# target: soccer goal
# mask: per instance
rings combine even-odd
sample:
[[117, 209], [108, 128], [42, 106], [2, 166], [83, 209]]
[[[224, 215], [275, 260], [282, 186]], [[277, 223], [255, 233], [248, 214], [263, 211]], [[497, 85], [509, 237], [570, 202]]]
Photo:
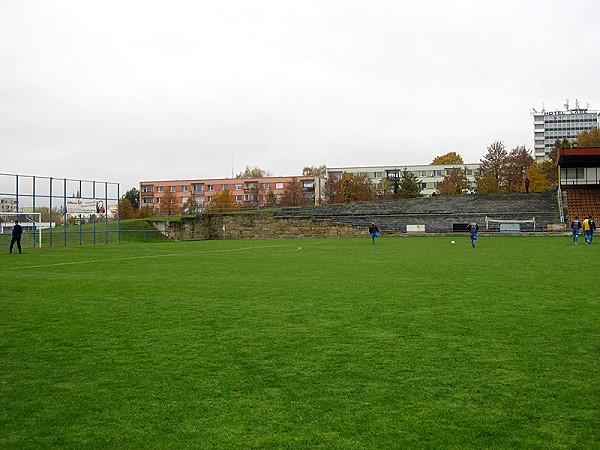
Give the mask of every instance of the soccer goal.
[[517, 232], [521, 231], [525, 228], [536, 230], [536, 221], [534, 216], [532, 219], [521, 220], [509, 219], [493, 219], [486, 216], [485, 219], [486, 226], [486, 230], [493, 229], [498, 229], [499, 231], [510, 232]]
[[21, 245], [28, 245], [42, 247], [42, 229], [50, 226], [49, 222], [45, 223], [42, 223], [41, 218], [41, 213], [30, 213], [0, 212], [0, 238], [9, 242], [12, 234], [12, 229], [17, 219], [23, 230]]

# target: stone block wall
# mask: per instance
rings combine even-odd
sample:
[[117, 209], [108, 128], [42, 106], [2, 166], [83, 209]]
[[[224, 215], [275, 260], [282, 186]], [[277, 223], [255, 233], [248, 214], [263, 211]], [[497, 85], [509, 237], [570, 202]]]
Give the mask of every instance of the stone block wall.
[[[329, 205], [293, 208], [283, 208], [274, 212], [259, 211], [247, 213], [203, 215], [197, 218], [156, 224], [169, 238], [177, 240], [232, 239], [318, 237], [367, 236], [367, 225], [373, 220], [385, 236], [406, 234], [407, 225], [424, 225], [426, 233], [451, 233], [454, 224], [476, 221], [484, 228], [486, 217], [505, 220], [527, 220], [536, 217], [536, 231], [543, 231], [551, 224], [560, 223], [560, 214], [555, 193], [516, 193], [511, 194], [450, 196], [338, 205]], [[524, 225], [522, 231], [532, 231], [532, 225]]]

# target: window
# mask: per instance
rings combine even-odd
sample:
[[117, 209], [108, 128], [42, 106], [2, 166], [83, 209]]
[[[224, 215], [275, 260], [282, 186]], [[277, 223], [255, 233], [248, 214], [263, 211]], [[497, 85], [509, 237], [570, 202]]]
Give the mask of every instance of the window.
[[188, 197], [182, 197], [181, 199], [181, 203], [185, 203], [184, 204], [188, 201]]
[[241, 195], [235, 195], [235, 201], [238, 202], [242, 202], [243, 200], [243, 196]]
[[262, 189], [269, 189], [270, 187], [269, 183], [262, 183]]
[[221, 190], [223, 190], [221, 191], [228, 190], [228, 185], [226, 184], [221, 184]]
[[143, 197], [142, 200], [142, 204], [151, 205], [153, 204], [153, 198], [145, 197]]
[[234, 190], [242, 190], [242, 185], [241, 183], [238, 183], [234, 184]]
[[189, 190], [189, 186], [186, 185], [182, 186], [183, 193], [184, 192], [188, 192]]
[[171, 192], [176, 192], [176, 186], [169, 186], [170, 193]]
[[420, 171], [419, 172], [419, 176], [422, 177], [427, 177], [427, 172], [426, 170], [422, 170]]
[[215, 191], [215, 185], [210, 184], [208, 185], [207, 186], [207, 190], [210, 191]]
[[164, 187], [162, 186], [158, 186], [157, 188], [157, 192], [162, 192], [164, 191]]
[[282, 182], [277, 182], [276, 185], [276, 189], [284, 189], [284, 183]]
[[204, 184], [193, 184], [192, 187], [193, 191], [199, 192], [203, 192], [204, 190]]
[[145, 185], [143, 186], [142, 187], [142, 192], [147, 192], [149, 193], [153, 192], [153, 185]]

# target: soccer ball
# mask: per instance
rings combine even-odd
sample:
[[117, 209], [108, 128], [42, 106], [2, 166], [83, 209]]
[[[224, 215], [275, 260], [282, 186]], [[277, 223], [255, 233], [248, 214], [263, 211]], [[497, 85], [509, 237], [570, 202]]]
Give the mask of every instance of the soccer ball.
[[452, 239], [451, 244], [455, 244], [455, 241], [453, 240]]

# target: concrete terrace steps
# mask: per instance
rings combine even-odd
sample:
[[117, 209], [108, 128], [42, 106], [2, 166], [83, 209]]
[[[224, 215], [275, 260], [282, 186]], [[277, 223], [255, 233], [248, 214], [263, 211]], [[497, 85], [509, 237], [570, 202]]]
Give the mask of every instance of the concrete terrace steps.
[[[485, 217], [504, 220], [527, 220], [536, 217], [536, 229], [541, 229], [549, 223], [560, 223], [560, 213], [555, 192], [543, 193], [479, 194], [456, 196], [442, 196], [422, 198], [390, 200], [386, 201], [288, 208], [274, 212], [275, 217], [309, 217], [315, 220], [329, 220], [333, 223], [345, 223], [357, 227], [365, 227], [372, 221], [376, 222], [381, 229], [405, 231], [408, 224], [425, 225], [428, 232], [447, 232], [451, 230], [454, 223], [463, 223], [475, 220], [481, 224], [485, 224]], [[528, 224], [523, 224], [522, 229], [528, 229]]]

